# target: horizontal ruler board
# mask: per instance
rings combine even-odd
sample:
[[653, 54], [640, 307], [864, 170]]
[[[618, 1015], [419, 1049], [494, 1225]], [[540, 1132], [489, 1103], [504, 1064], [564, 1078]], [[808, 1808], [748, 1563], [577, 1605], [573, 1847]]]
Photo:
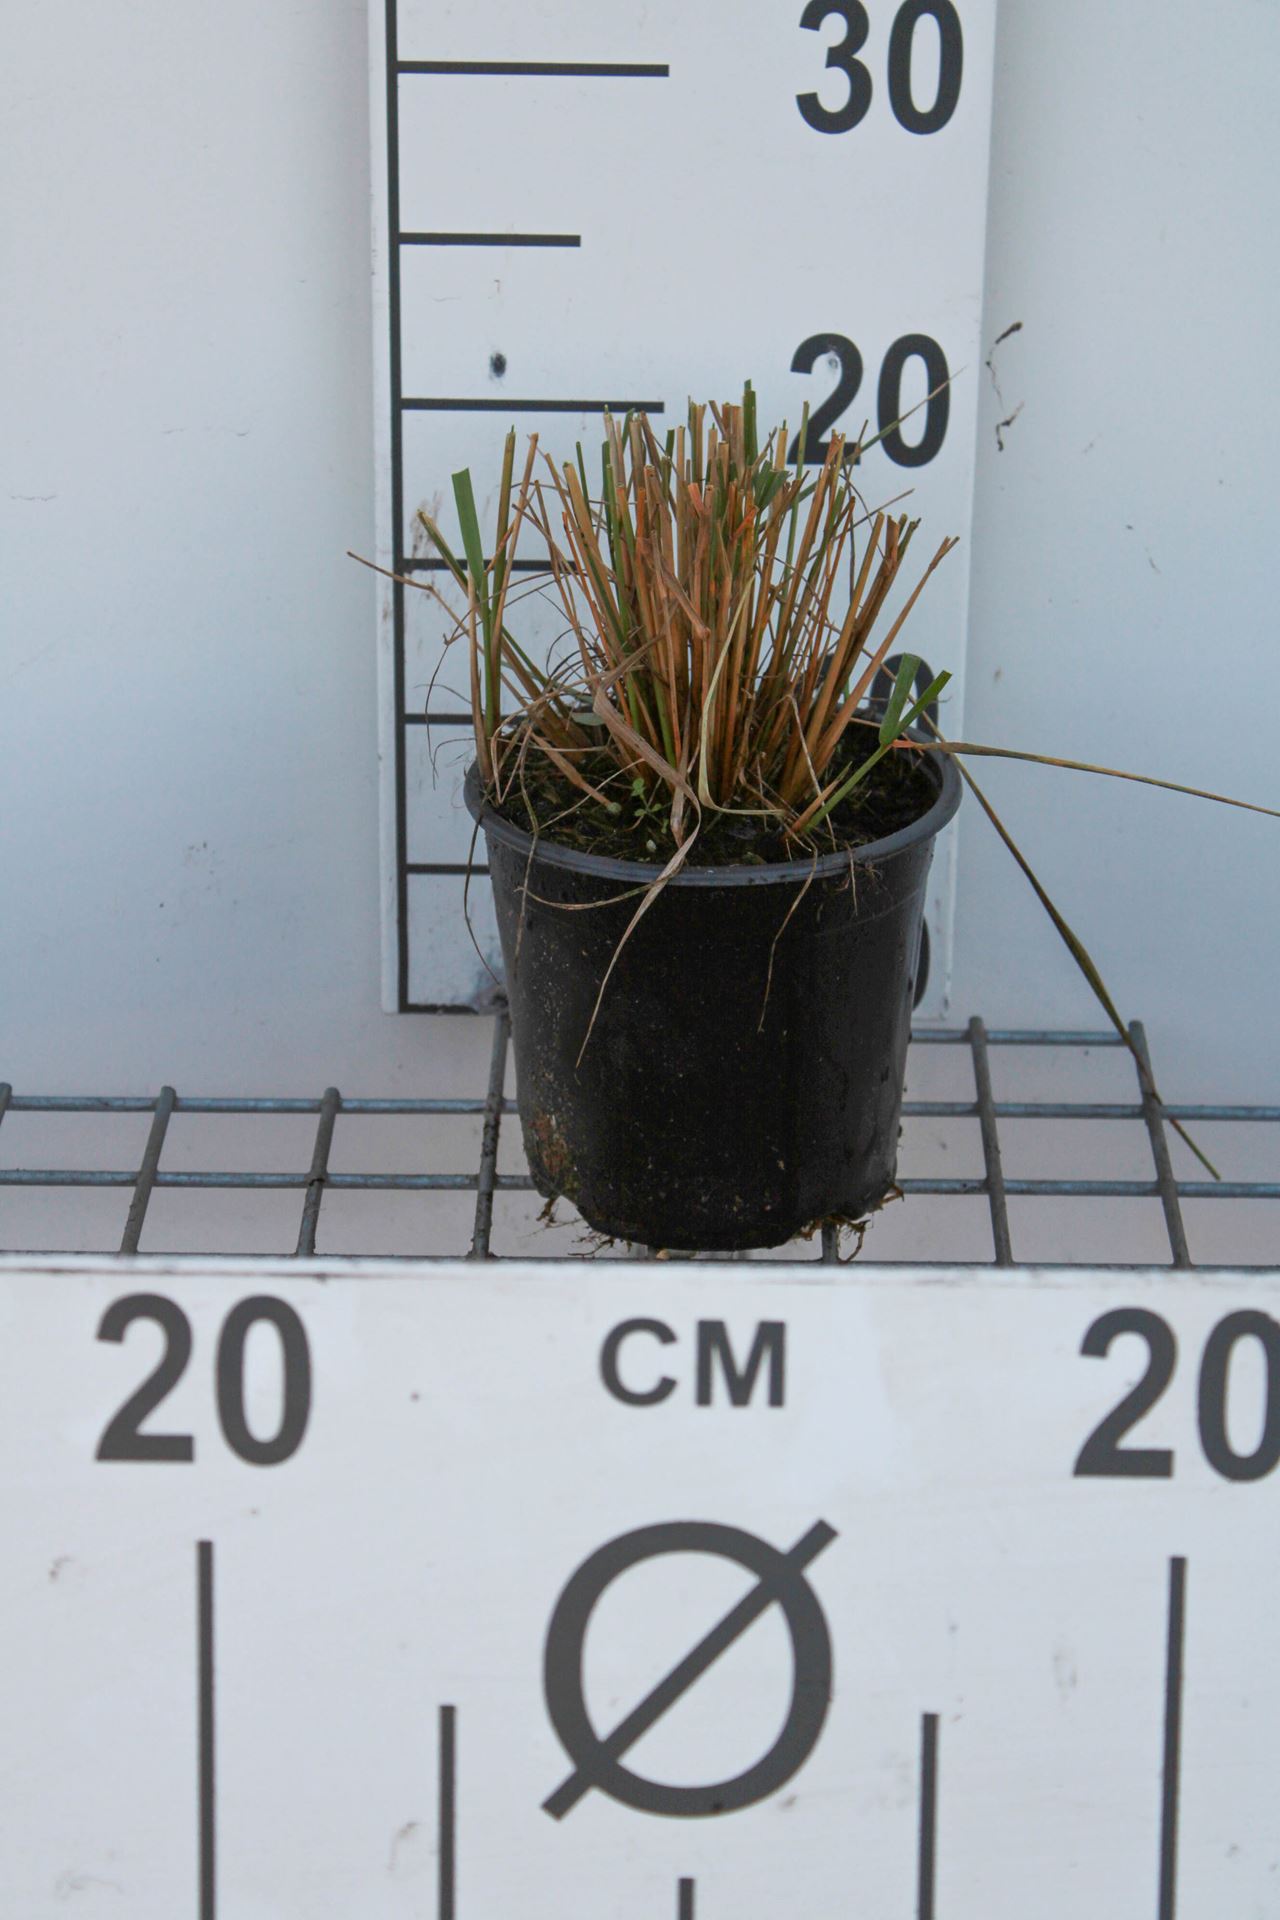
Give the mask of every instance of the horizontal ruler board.
[[550, 1920], [604, 1914], [623, 1920], [1072, 1920], [1274, 1913], [1280, 1728], [1276, 1520], [1280, 1369], [1275, 1273], [928, 1272], [717, 1265], [584, 1271], [513, 1265], [7, 1259], [0, 1263], [0, 1338], [14, 1363], [0, 1405], [2, 1877], [6, 1910], [27, 1920], [127, 1911], [136, 1920]]
[[[456, 535], [450, 475], [472, 468], [483, 525], [492, 525], [503, 438], [512, 424], [566, 458], [579, 441], [596, 467], [604, 407], [646, 406], [664, 426], [683, 418], [687, 398], [732, 398], [752, 378], [765, 422], [788, 420], [794, 436], [806, 400], [815, 423], [810, 453], [830, 430], [877, 432], [952, 374], [954, 382], [862, 463], [862, 485], [872, 506], [905, 492], [931, 549], [948, 533], [963, 538], [912, 617], [911, 643], [935, 668], [953, 671], [946, 722], [958, 728], [962, 700], [995, 0], [905, 0], [743, 13], [723, 0], [696, 9], [661, 0], [637, 12], [574, 3], [518, 8], [503, 0], [460, 6], [372, 0], [379, 562], [418, 583], [441, 581], [416, 511], [425, 504]], [[380, 622], [385, 1004], [393, 1009], [489, 1003], [499, 960], [486, 880], [472, 889], [473, 945], [451, 874], [467, 860], [471, 832], [459, 799], [467, 759], [467, 662], [439, 605], [423, 592], [382, 582]], [[950, 940], [952, 858], [948, 841], [937, 856], [928, 908], [935, 961], [926, 1015], [943, 1011]], [[545, 657], [564, 631], [542, 584], [532, 578], [511, 619], [527, 649]], [[537, 541], [526, 535], [520, 552], [536, 566]]]

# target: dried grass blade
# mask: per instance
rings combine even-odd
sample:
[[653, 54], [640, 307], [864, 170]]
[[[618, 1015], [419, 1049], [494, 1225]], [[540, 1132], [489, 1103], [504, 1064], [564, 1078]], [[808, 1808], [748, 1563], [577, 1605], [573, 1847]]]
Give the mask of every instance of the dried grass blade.
[[[988, 798], [965, 766], [961, 763], [957, 769], [1029, 883], [1114, 1029], [1135, 1060], [1141, 1081], [1153, 1098], [1163, 1106], [1163, 1102], [1150, 1072], [1138, 1051], [1091, 956], [1055, 905]], [[1195, 1142], [1180, 1121], [1166, 1112], [1161, 1116], [1179, 1135], [1200, 1162], [1215, 1180], [1222, 1178], [1219, 1171]], [[938, 729], [929, 724], [939, 743], [946, 744]]]
[[842, 733], [871, 686], [879, 669], [888, 655], [897, 636], [936, 568], [958, 542], [954, 537], [943, 541], [883, 639], [869, 659], [866, 666], [820, 742], [814, 758], [819, 767], [825, 767]]
[[788, 925], [804, 899], [816, 875], [817, 857], [815, 852], [809, 873], [803, 885], [795, 896], [770, 946], [764, 994], [756, 1031], [762, 1033], [770, 994], [776, 948]]
[[593, 708], [613, 736], [641, 757], [668, 785], [684, 793], [696, 805], [697, 797], [687, 780], [667, 761], [647, 739], [624, 719], [618, 709], [610, 703], [602, 687], [597, 686], [593, 701]]
[[1060, 757], [989, 746], [970, 742], [938, 741], [934, 750], [965, 756], [1009, 759], [1125, 780], [1280, 819], [1280, 810], [1187, 785], [1129, 771]]
[[508, 436], [504, 457], [498, 528], [499, 535], [495, 550], [495, 571], [497, 590], [494, 625], [499, 641], [499, 651], [504, 631], [504, 616], [520, 527], [526, 514], [538, 441], [537, 434], [530, 435], [528, 453], [518, 494], [514, 519], [510, 518], [510, 495], [516, 436], [513, 428]]
[[595, 1026], [605, 991], [622, 951], [638, 923], [654, 902], [667, 883], [683, 866], [696, 839], [698, 830], [696, 825], [692, 834], [678, 847], [659, 875], [646, 890], [644, 897], [629, 921], [611, 957], [597, 994], [588, 1028], [575, 1062], [575, 1067], [580, 1065]]

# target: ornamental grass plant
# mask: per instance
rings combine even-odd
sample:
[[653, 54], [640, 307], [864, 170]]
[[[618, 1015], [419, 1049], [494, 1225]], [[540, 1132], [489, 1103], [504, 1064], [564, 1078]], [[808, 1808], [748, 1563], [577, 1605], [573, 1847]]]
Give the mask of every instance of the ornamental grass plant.
[[[895, 618], [884, 618], [886, 602], [912, 554], [919, 522], [866, 504], [853, 478], [863, 446], [834, 434], [817, 469], [787, 466], [785, 425], [759, 441], [754, 393], [748, 384], [740, 405], [690, 405], [687, 421], [659, 442], [646, 415], [606, 419], [595, 489], [580, 445], [575, 461], [556, 462], [531, 439], [518, 481], [514, 430], [505, 445], [492, 558], [486, 560], [470, 473], [453, 477], [463, 554], [455, 555], [431, 515], [419, 517], [467, 601], [454, 630], [467, 636], [477, 763], [492, 802], [501, 812], [523, 808], [533, 829], [552, 833], [574, 812], [574, 832], [643, 830], [635, 852], [662, 851], [673, 874], [718, 822], [753, 823], [794, 859], [841, 844], [833, 817], [936, 699], [950, 675], [913, 694], [919, 659], [905, 655], [888, 704], [867, 741], [865, 702], [931, 574], [956, 542], [945, 538], [920, 571]], [[530, 526], [545, 545], [548, 586], [565, 625], [560, 656], [544, 666], [517, 639], [516, 542]], [[530, 780], [532, 768], [555, 771], [548, 808], [546, 780]]]
[[[638, 863], [637, 905], [620, 943], [685, 864], [798, 861], [871, 842], [927, 809], [936, 781], [911, 788], [908, 774], [928, 754], [958, 755], [959, 773], [1026, 876], [1155, 1098], [1160, 1097], [1092, 958], [1060, 912], [964, 761], [990, 755], [1127, 779], [1279, 817], [1277, 810], [1121, 769], [945, 738], [932, 715], [950, 674], [928, 678], [917, 655], [898, 649], [895, 678], [885, 668], [931, 576], [957, 541], [947, 537], [923, 560], [918, 521], [894, 510], [899, 500], [869, 507], [857, 483], [862, 455], [874, 442], [833, 434], [820, 465], [797, 464], [797, 449], [808, 445], [807, 408], [790, 451], [785, 424], [761, 439], [751, 384], [738, 404], [690, 404], [686, 422], [659, 439], [646, 415], [606, 416], [598, 459], [556, 460], [531, 436], [519, 472], [515, 429], [505, 439], [492, 548], [487, 554], [469, 470], [452, 478], [463, 551], [455, 552], [431, 513], [418, 515], [462, 599], [458, 606], [428, 585], [450, 614], [449, 642], [465, 643], [477, 765], [489, 806], [534, 835]], [[521, 604], [530, 593], [551, 597], [563, 629], [545, 662], [521, 642]], [[532, 574], [516, 571], [518, 542], [526, 531], [541, 541], [546, 561]], [[1213, 1168], [1173, 1116], [1166, 1116], [1207, 1168]], [[901, 577], [906, 593], [894, 615], [886, 608]]]

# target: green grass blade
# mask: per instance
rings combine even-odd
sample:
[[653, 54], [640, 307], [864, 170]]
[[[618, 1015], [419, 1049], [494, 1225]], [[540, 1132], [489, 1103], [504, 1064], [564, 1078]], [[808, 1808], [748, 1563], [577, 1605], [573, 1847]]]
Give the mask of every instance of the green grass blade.
[[470, 583], [480, 613], [484, 637], [484, 672], [483, 701], [486, 738], [492, 741], [500, 719], [500, 675], [494, 655], [492, 624], [493, 613], [483, 555], [483, 547], [470, 472], [466, 468], [453, 475], [453, 487], [470, 577]]
[[[817, 811], [807, 816], [804, 823], [806, 832], [821, 824], [829, 815], [867, 776], [892, 747], [894, 742], [918, 722], [951, 679], [951, 673], [941, 672], [904, 716], [900, 708], [893, 731], [886, 736], [887, 711], [879, 730], [880, 745], [848, 777]], [[896, 696], [904, 674], [900, 671], [894, 692]], [[911, 673], [912, 679], [919, 663], [917, 659]]]
[[902, 714], [921, 663], [918, 656], [908, 653], [902, 656], [897, 676], [879, 728], [879, 739], [882, 746], [889, 746], [902, 730], [901, 724]]
[[487, 617], [488, 599], [483, 552], [483, 545], [469, 468], [453, 474], [453, 488], [470, 580], [475, 593], [477, 604]]
[[[468, 583], [468, 567], [455, 555], [436, 523], [421, 506], [417, 511], [417, 516], [456, 583], [466, 591]], [[545, 685], [547, 678], [545, 671], [537, 665], [519, 644], [504, 623], [501, 632], [502, 647], [527, 670], [529, 674]], [[403, 583], [417, 588], [422, 584], [408, 577]], [[396, 579], [395, 574], [387, 574], [389, 578]], [[375, 568], [379, 573], [387, 570]]]

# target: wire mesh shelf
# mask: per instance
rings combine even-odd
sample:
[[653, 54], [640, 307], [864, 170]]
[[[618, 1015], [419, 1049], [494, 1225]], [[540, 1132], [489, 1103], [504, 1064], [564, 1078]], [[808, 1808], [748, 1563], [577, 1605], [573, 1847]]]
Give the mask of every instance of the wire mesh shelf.
[[[502, 1171], [499, 1151], [518, 1141], [518, 1129], [502, 1130], [516, 1103], [509, 1095], [509, 1022], [504, 1008], [494, 1013], [487, 1090], [473, 1097], [346, 1098], [333, 1086], [314, 1098], [189, 1097], [166, 1085], [155, 1095], [88, 1096], [28, 1094], [0, 1084], [0, 1161], [22, 1150], [18, 1116], [150, 1116], [141, 1157], [129, 1165], [0, 1165], [0, 1251], [27, 1252], [5, 1225], [5, 1199], [16, 1190], [127, 1189], [127, 1213], [118, 1240], [75, 1249], [130, 1254], [158, 1250], [148, 1238], [156, 1196], [170, 1189], [210, 1193], [270, 1191], [297, 1195], [295, 1255], [383, 1252], [383, 1247], [335, 1247], [325, 1234], [336, 1196], [346, 1193], [473, 1196], [464, 1233], [424, 1211], [409, 1233], [413, 1258], [567, 1257], [495, 1243], [495, 1205], [533, 1191], [528, 1171]], [[1175, 1147], [1190, 1168], [1196, 1164], [1168, 1131], [1171, 1119], [1196, 1129], [1245, 1126], [1256, 1139], [1265, 1130], [1280, 1172], [1280, 1106], [1159, 1104], [1135, 1073], [1135, 1098], [1007, 1099], [996, 1095], [992, 1060], [1004, 1049], [1042, 1049], [1080, 1065], [1116, 1049], [1129, 1060], [1115, 1032], [989, 1029], [975, 1016], [963, 1027], [915, 1031], [910, 1060], [917, 1064], [937, 1049], [960, 1049], [968, 1058], [973, 1086], [954, 1098], [915, 1098], [910, 1065], [903, 1124], [977, 1124], [981, 1152], [971, 1173], [902, 1171], [898, 1188], [909, 1209], [923, 1198], [984, 1202], [991, 1252], [985, 1257], [949, 1257], [966, 1251], [944, 1222], [934, 1258], [872, 1247], [880, 1264], [1010, 1267], [1017, 1257], [1041, 1266], [1085, 1264], [1019, 1253], [1010, 1204], [1030, 1200], [1158, 1203], [1163, 1225], [1160, 1250], [1140, 1259], [1122, 1259], [1105, 1251], [1100, 1264], [1188, 1268], [1222, 1264], [1274, 1265], [1280, 1234], [1271, 1235], [1260, 1259], [1194, 1259], [1185, 1221], [1188, 1205], [1280, 1200], [1280, 1178], [1222, 1178], [1175, 1171]], [[334, 1164], [335, 1128], [376, 1118], [468, 1120], [475, 1162], [463, 1172], [419, 1166], [348, 1171]], [[1141, 1128], [1148, 1164], [1131, 1177], [1060, 1177], [1009, 1172], [1005, 1142], [1011, 1124], [1057, 1122], [1094, 1123], [1090, 1136], [1109, 1157], [1118, 1122]], [[283, 1168], [175, 1165], [173, 1142], [189, 1116], [315, 1119], [308, 1161]], [[832, 1262], [842, 1258], [841, 1231], [828, 1223], [807, 1242], [755, 1258]], [[581, 1222], [570, 1258], [663, 1258], [663, 1251], [583, 1243]], [[1151, 1069], [1146, 1037], [1140, 1021], [1129, 1028], [1136, 1055]], [[181, 1247], [186, 1252], [221, 1253], [216, 1229], [204, 1228], [204, 1244]]]

